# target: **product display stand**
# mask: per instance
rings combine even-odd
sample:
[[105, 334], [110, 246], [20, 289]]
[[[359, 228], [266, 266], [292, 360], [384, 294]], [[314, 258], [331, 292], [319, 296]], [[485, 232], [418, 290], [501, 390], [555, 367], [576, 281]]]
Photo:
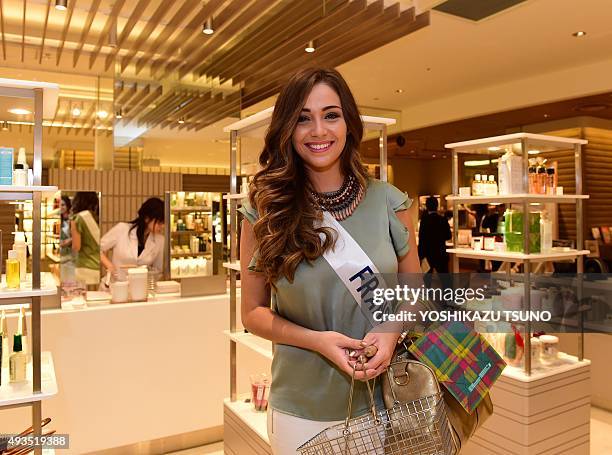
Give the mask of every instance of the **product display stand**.
[[[254, 411], [253, 404], [239, 400], [237, 381], [237, 344], [241, 344], [265, 358], [272, 359], [272, 343], [238, 328], [237, 321], [238, 302], [237, 297], [237, 276], [240, 271], [240, 263], [237, 250], [238, 220], [237, 208], [241, 200], [247, 197], [246, 188], [241, 188], [245, 193], [238, 193], [238, 181], [239, 165], [238, 161], [239, 149], [239, 137], [246, 135], [263, 137], [272, 115], [273, 108], [269, 108], [225, 127], [224, 131], [230, 134], [230, 194], [223, 196], [229, 203], [229, 233], [230, 253], [229, 262], [222, 264], [229, 270], [230, 284], [230, 330], [225, 332], [230, 340], [230, 397], [224, 402], [224, 449], [226, 454], [252, 455], [257, 454], [271, 454], [266, 427], [266, 413]], [[380, 180], [387, 181], [387, 126], [395, 124], [395, 119], [377, 117], [361, 116], [365, 128], [379, 132], [380, 162]]]
[[[589, 197], [582, 194], [582, 174], [581, 147], [588, 141], [526, 133], [518, 133], [451, 144], [445, 146], [452, 150], [452, 195], [446, 199], [453, 204], [453, 247], [446, 251], [452, 255], [453, 271], [459, 271], [459, 258], [487, 259], [523, 263], [524, 271], [520, 280], [524, 285], [523, 311], [531, 311], [532, 264], [537, 262], [573, 259], [577, 262], [578, 281], [577, 286], [578, 300], [582, 297], [583, 258], [590, 252], [583, 249], [583, 201]], [[491, 393], [495, 409], [493, 415], [474, 436], [462, 454], [555, 454], [560, 453], [589, 454], [590, 380], [590, 362], [583, 359], [583, 319], [579, 318], [579, 337], [578, 357], [561, 355], [558, 364], [536, 369], [531, 366], [531, 322], [524, 323], [524, 368], [507, 366]], [[458, 204], [495, 203], [520, 203], [524, 215], [528, 214], [532, 203], [576, 204], [576, 248], [530, 254], [529, 216], [523, 216], [524, 253], [500, 251], [476, 251], [470, 248], [457, 248], [458, 232]], [[504, 154], [503, 146], [520, 143], [520, 154], [522, 158], [522, 194], [484, 196], [459, 196], [459, 154]], [[576, 194], [566, 195], [551, 195], [529, 194], [528, 169], [528, 151], [533, 149], [552, 151], [569, 150], [574, 151]], [[511, 280], [511, 272], [508, 266], [507, 275]]]
[[[31, 348], [32, 354], [31, 369], [28, 367], [27, 382], [16, 384], [1, 384], [0, 389], [0, 408], [6, 409], [27, 406], [32, 407], [32, 424], [34, 436], [41, 436], [42, 407], [41, 400], [57, 394], [57, 387], [51, 353], [41, 353], [41, 296], [57, 293], [56, 286], [52, 280], [41, 280], [41, 206], [43, 192], [53, 193], [57, 191], [57, 187], [45, 187], [41, 186], [42, 168], [42, 149], [43, 115], [52, 117], [56, 108], [59, 88], [56, 84], [0, 79], [0, 97], [7, 97], [33, 100], [34, 104], [34, 131], [33, 186], [19, 187], [8, 185], [0, 185], [0, 199], [13, 201], [18, 200], [32, 200], [32, 246], [31, 255], [32, 263], [31, 286], [16, 292], [2, 288], [0, 292], [0, 307], [5, 300], [11, 302], [16, 298], [30, 299], [31, 319]], [[36, 447], [33, 453], [40, 455], [44, 452], [41, 447]], [[51, 453], [46, 448], [44, 453]]]

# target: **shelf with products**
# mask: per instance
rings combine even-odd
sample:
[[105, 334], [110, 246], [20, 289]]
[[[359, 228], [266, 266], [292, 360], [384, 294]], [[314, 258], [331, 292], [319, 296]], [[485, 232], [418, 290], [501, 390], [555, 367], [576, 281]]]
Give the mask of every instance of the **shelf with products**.
[[0, 307], [3, 299], [25, 298], [32, 297], [37, 297], [53, 295], [57, 294], [57, 286], [55, 277], [50, 272], [41, 272], [41, 289], [32, 289], [32, 274], [26, 274], [26, 281], [20, 282], [20, 289], [8, 289], [6, 285], [6, 276], [4, 273], [1, 277], [0, 288]]
[[208, 213], [212, 213], [212, 210], [210, 206], [184, 206], [180, 207], [171, 207], [171, 212], [189, 212]]
[[447, 248], [447, 253], [455, 255], [460, 258], [466, 258], [490, 260], [501, 261], [522, 262], [527, 261], [552, 261], [559, 260], [574, 259], [579, 256], [584, 256], [590, 254], [590, 250], [580, 250], [570, 249], [558, 251], [553, 251], [542, 253], [527, 253], [499, 251], [475, 250], [471, 248]]
[[[229, 254], [223, 265], [229, 272], [230, 316], [229, 331], [224, 332], [230, 337], [230, 397], [225, 403], [224, 420], [226, 431], [224, 439], [227, 453], [240, 453], [238, 448], [247, 446], [260, 448], [256, 453], [271, 453], [267, 435], [265, 413], [256, 413], [251, 403], [243, 403], [238, 397], [236, 345], [242, 344], [270, 359], [272, 355], [272, 343], [248, 333], [237, 332], [237, 284], [240, 265], [238, 250], [238, 208], [242, 200], [249, 196], [244, 190], [249, 178], [242, 177], [242, 184], [239, 184], [239, 168], [238, 155], [243, 156], [240, 147], [239, 138], [244, 136], [263, 135], [272, 115], [272, 109], [267, 109], [223, 128], [230, 136], [230, 193], [223, 196], [228, 205], [226, 220], [228, 228], [224, 233], [224, 244], [229, 245]], [[387, 181], [387, 126], [395, 123], [395, 119], [361, 116], [364, 128], [379, 131], [381, 181]]]
[[212, 256], [212, 252], [198, 252], [194, 253], [188, 252], [183, 252], [179, 253], [173, 252], [171, 254], [172, 257], [182, 258], [180, 257], [198, 257], [202, 256], [206, 257], [210, 257]]
[[[453, 270], [459, 271], [459, 258], [466, 258], [515, 262], [522, 262], [525, 270], [522, 286], [531, 287], [531, 262], [575, 260], [578, 274], [583, 272], [584, 257], [591, 252], [583, 248], [584, 239], [582, 222], [583, 204], [589, 195], [582, 195], [581, 160], [582, 145], [587, 144], [585, 140], [526, 133], [506, 135], [448, 144], [444, 146], [452, 151], [452, 194], [446, 198], [453, 208], [453, 247], [446, 250], [452, 255]], [[503, 245], [498, 245], [496, 240], [474, 238], [472, 248], [459, 247], [459, 203], [517, 203], [504, 213], [503, 230]], [[529, 158], [541, 153], [552, 152], [560, 150], [573, 150], [576, 194], [565, 195], [557, 188], [556, 172], [540, 169], [535, 176]], [[534, 211], [533, 203], [553, 204], [570, 203], [574, 205], [576, 214], [576, 248], [552, 248], [552, 223], [547, 211]], [[461, 186], [460, 165], [480, 166], [482, 161], [496, 161], [498, 176], [496, 183], [494, 174], [485, 179], [475, 178], [471, 188]], [[459, 161], [462, 154], [495, 155], [495, 160], [475, 160], [471, 164], [467, 160]], [[531, 322], [524, 324], [525, 351], [531, 352]], [[531, 311], [531, 297], [529, 292], [524, 292], [522, 310]], [[532, 369], [531, 356], [526, 355], [523, 372], [529, 377]], [[579, 337], [579, 360], [583, 359], [582, 331]], [[481, 248], [489, 242], [487, 250]]]
[[32, 381], [33, 375], [32, 362], [28, 362], [26, 369], [26, 381], [14, 383], [9, 382], [9, 368], [2, 368], [2, 385], [0, 385], [0, 406], [11, 406], [39, 401], [57, 395], [58, 389], [52, 355], [50, 352], [41, 352], [41, 391], [38, 393], [33, 393]]
[[479, 196], [458, 196], [450, 195], [445, 198], [449, 202], [453, 202], [469, 204], [494, 203], [519, 203], [525, 201], [532, 203], [574, 203], [578, 200], [588, 199], [590, 195], [577, 195], [573, 194], [553, 195], [547, 195], [523, 193], [517, 193], [519, 194], [503, 195]]

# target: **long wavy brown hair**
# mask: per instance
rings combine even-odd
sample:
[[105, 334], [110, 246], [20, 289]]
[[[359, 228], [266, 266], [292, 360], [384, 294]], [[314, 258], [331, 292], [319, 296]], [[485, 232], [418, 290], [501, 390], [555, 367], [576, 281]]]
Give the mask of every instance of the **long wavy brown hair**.
[[[276, 102], [270, 125], [266, 135], [264, 148], [259, 157], [259, 162], [262, 168], [255, 176], [250, 187], [249, 197], [252, 205], [257, 211], [260, 217], [253, 226], [258, 250], [257, 269], [264, 273], [268, 284], [274, 287], [277, 280], [284, 277], [293, 282], [296, 269], [301, 262], [315, 260], [334, 244], [335, 238], [332, 228], [315, 227], [315, 221], [322, 219], [322, 213], [315, 205], [311, 194], [312, 186], [301, 158], [294, 149], [292, 137], [302, 110], [312, 89], [316, 84], [323, 83], [331, 87], [339, 96], [344, 119], [347, 127], [346, 143], [340, 157], [341, 171], [345, 177], [351, 174], [357, 178], [363, 188], [367, 189], [368, 174], [361, 161], [358, 149], [363, 135], [363, 127], [358, 108], [350, 89], [340, 73], [332, 69], [310, 68], [295, 74], [282, 89]], [[319, 236], [324, 233], [324, 240]]]

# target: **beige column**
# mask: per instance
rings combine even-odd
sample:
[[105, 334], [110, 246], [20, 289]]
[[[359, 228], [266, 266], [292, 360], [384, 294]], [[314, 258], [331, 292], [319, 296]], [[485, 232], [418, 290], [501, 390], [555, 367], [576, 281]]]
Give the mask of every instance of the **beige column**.
[[108, 135], [106, 130], [96, 130], [95, 135], [95, 169], [100, 170], [111, 170], [113, 167], [113, 154], [114, 148], [113, 139], [113, 135]]

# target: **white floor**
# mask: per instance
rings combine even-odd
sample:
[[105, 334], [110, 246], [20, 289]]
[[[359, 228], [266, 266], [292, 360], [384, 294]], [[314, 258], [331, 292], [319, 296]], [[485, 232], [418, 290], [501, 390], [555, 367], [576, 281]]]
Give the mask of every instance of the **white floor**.
[[[612, 454], [612, 412], [593, 407], [591, 410], [591, 435], [590, 437], [591, 445], [590, 454], [595, 455]], [[223, 455], [223, 442], [173, 453], [167, 455]]]

